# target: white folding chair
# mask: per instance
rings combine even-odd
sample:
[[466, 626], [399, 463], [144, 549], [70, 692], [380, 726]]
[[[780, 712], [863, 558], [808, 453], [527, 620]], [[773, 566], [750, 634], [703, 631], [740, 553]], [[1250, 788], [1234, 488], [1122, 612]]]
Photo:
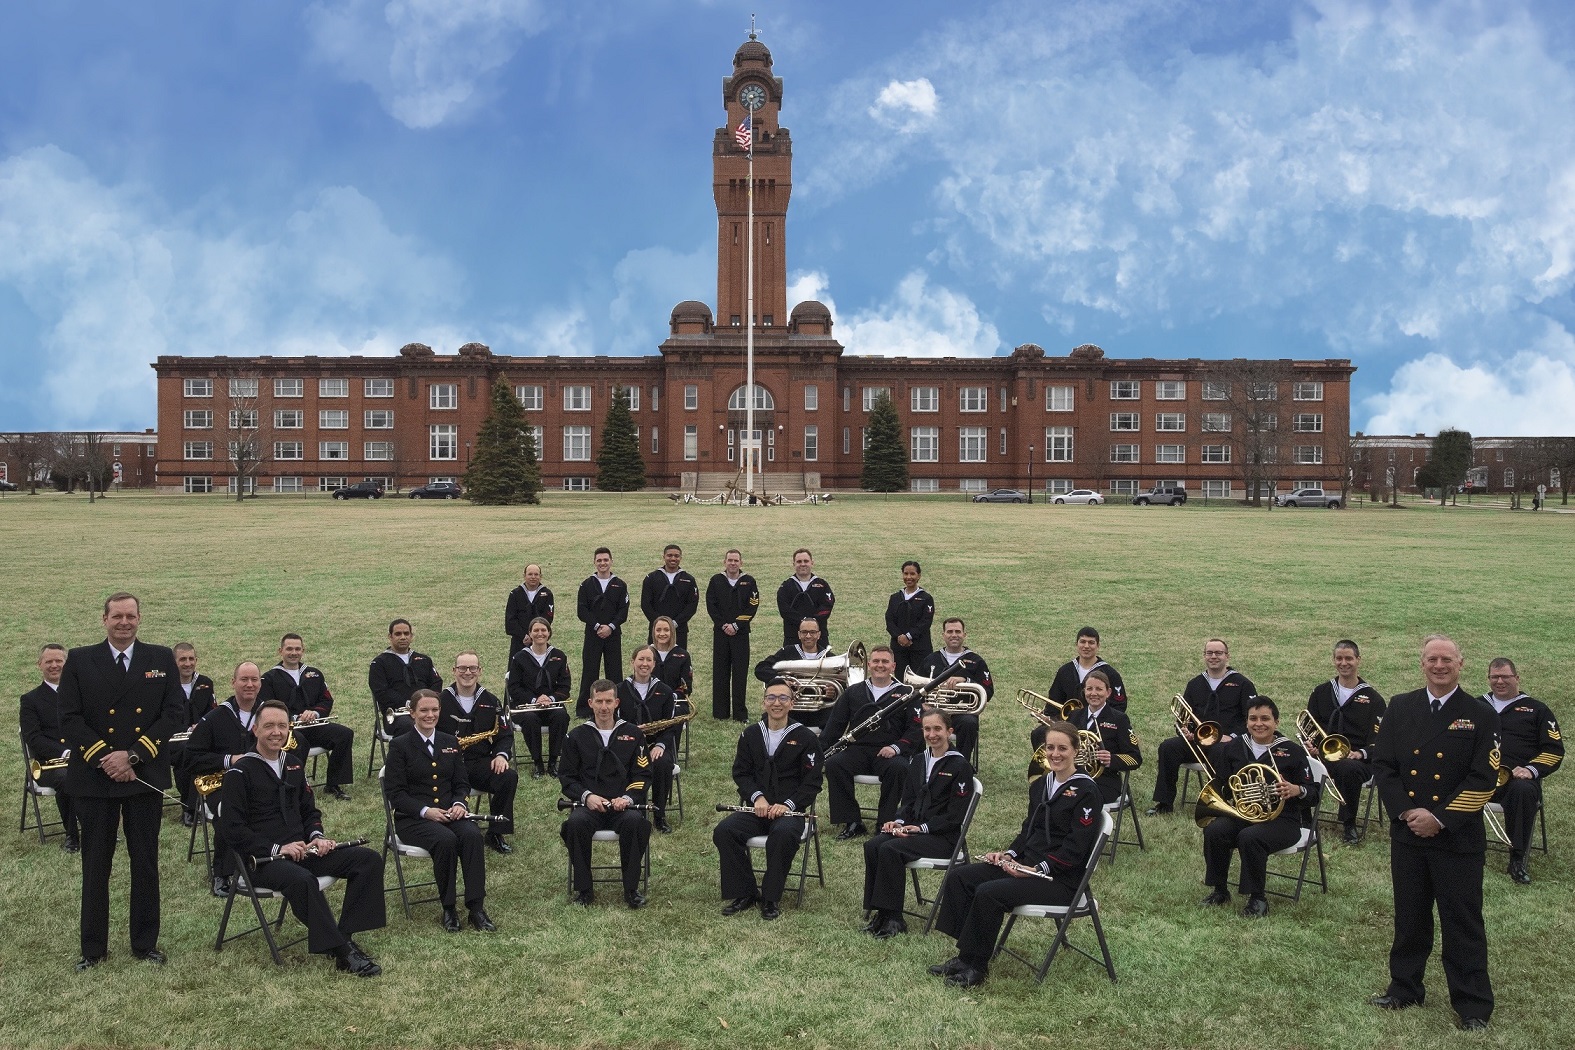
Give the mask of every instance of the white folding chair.
[[[1302, 856], [1296, 874], [1269, 869], [1266, 873], [1265, 893], [1298, 901], [1307, 878], [1307, 870], [1310, 859], [1316, 854], [1318, 865], [1318, 883], [1322, 891], [1327, 892], [1326, 870], [1319, 826], [1319, 814], [1322, 808], [1323, 794], [1321, 790], [1310, 827], [1301, 829], [1297, 842], [1269, 856]], [[1328, 771], [1322, 761], [1310, 755], [1308, 761], [1315, 782], [1322, 787]], [[1268, 880], [1276, 878], [1290, 880], [1295, 882], [1294, 891], [1289, 893], [1268, 889]]]
[[371, 742], [368, 748], [368, 764], [367, 777], [371, 776], [374, 770], [386, 764], [387, 746], [394, 739], [375, 699], [372, 700], [373, 724]]
[[[611, 830], [597, 830], [592, 835], [592, 862], [590, 866], [592, 887], [599, 884], [616, 884], [622, 887], [622, 870], [621, 863], [605, 864], [598, 865], [594, 861], [597, 843], [612, 843], [616, 845], [619, 841], [617, 833]], [[651, 851], [648, 845], [641, 860], [641, 871], [640, 894], [648, 895], [651, 870]], [[572, 899], [573, 893], [573, 873], [572, 860], [568, 860], [566, 851], [567, 874], [566, 879], [566, 895]]]
[[[1098, 905], [1089, 888], [1094, 873], [1104, 852], [1105, 841], [1115, 832], [1113, 818], [1107, 811], [1103, 816], [1102, 829], [1091, 854], [1090, 860], [1070, 905], [1023, 905], [1013, 909], [1007, 919], [992, 955], [992, 961], [1004, 954], [1034, 969], [1037, 983], [1042, 983], [1059, 949], [1064, 946], [1092, 961], [1102, 962], [1112, 983], [1117, 982], [1111, 955], [1103, 932]], [[1008, 948], [1006, 942], [1019, 918], [1046, 918], [1056, 921], [1056, 933], [1042, 963], [1036, 967], [1031, 959]], [[1080, 918], [1091, 919], [1102, 957], [1098, 958], [1068, 940], [1067, 932], [1072, 922]]]
[[1208, 774], [1203, 764], [1195, 762], [1183, 762], [1180, 767], [1182, 774], [1181, 792], [1176, 807], [1178, 811], [1183, 809], [1188, 804], [1191, 783], [1195, 776], [1197, 780], [1199, 793], [1208, 784]]
[[[1115, 862], [1118, 845], [1136, 845], [1142, 852], [1146, 850], [1139, 820], [1138, 811], [1131, 794], [1129, 778], [1129, 772], [1124, 770], [1121, 774], [1121, 793], [1117, 800], [1106, 804], [1103, 808], [1106, 814], [1114, 817], [1114, 830], [1107, 843], [1106, 851], [1111, 863]], [[1130, 817], [1135, 839], [1121, 839], [1122, 827], [1127, 811], [1130, 811]]]
[[[435, 875], [431, 881], [413, 882], [407, 880], [403, 868], [405, 860], [431, 860], [431, 853], [423, 848], [403, 843], [396, 833], [392, 806], [383, 790], [385, 767], [380, 767], [377, 771], [379, 792], [383, 799], [385, 811], [385, 831], [383, 853], [385, 865], [391, 852], [393, 856], [396, 875], [396, 887], [401, 896], [402, 906], [407, 919], [411, 917], [413, 907], [418, 904], [439, 902], [440, 896], [411, 900], [410, 891], [437, 885]], [[394, 889], [384, 891], [391, 893]]]
[[[879, 815], [877, 794], [877, 806], [871, 808], [859, 803], [860, 821], [878, 831]], [[878, 790], [882, 781], [879, 776], [871, 774], [858, 774], [854, 776], [855, 792], [856, 798], [858, 786], [875, 786]]]
[[[249, 860], [232, 848], [230, 851], [235, 873], [231, 879], [214, 946], [216, 952], [221, 951], [224, 945], [238, 938], [259, 932], [263, 934], [273, 961], [277, 965], [284, 966], [282, 951], [306, 940], [306, 933], [284, 944], [278, 943], [275, 934], [281, 931], [288, 904], [281, 892], [251, 884]], [[251, 904], [258, 925], [226, 936], [231, 912], [237, 897], [245, 897]], [[262, 901], [279, 901], [279, 912], [271, 922], [264, 913]], [[332, 876], [317, 876], [318, 887], [325, 892], [339, 880]]]
[[[824, 889], [825, 883], [823, 870], [817, 819], [812, 817], [805, 819], [795, 871], [789, 873], [788, 880], [798, 879], [796, 905], [802, 906], [807, 880], [810, 876], [808, 872], [809, 855], [812, 846], [816, 870], [813, 875]], [[753, 857], [753, 851], [764, 851], [767, 844], [767, 835], [749, 837], [745, 842]], [[764, 868], [754, 868], [752, 859], [751, 863], [757, 880], [765, 875]], [[814, 812], [811, 806], [810, 813]]]
[[923, 893], [919, 876], [920, 871], [939, 871], [945, 873], [952, 865], [968, 862], [967, 836], [973, 820], [982, 799], [984, 788], [980, 779], [975, 777], [972, 784], [973, 793], [962, 820], [956, 847], [950, 856], [943, 858], [916, 858], [905, 865], [911, 877], [917, 907], [929, 906], [929, 911], [923, 912], [904, 910], [905, 915], [925, 920], [924, 935], [933, 929], [942, 895], [940, 887], [934, 898], [926, 898]]

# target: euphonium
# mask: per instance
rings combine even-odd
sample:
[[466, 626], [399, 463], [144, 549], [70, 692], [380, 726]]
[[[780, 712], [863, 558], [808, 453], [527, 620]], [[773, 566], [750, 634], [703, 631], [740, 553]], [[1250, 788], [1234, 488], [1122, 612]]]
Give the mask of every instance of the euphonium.
[[[1069, 698], [1063, 703], [1058, 703], [1027, 688], [1019, 690], [1016, 698], [1019, 703], [1034, 713], [1044, 718], [1043, 711], [1048, 708], [1054, 712], [1054, 717], [1065, 722], [1073, 714], [1084, 709], [1086, 705], [1078, 698]], [[1038, 703], [1037, 708], [1032, 705]]]
[[36, 781], [41, 777], [41, 772], [65, 768], [70, 760], [67, 756], [42, 762], [35, 759], [29, 761], [29, 767], [31, 778]]
[[779, 661], [773, 665], [773, 670], [787, 681], [794, 694], [794, 711], [815, 712], [831, 707], [848, 687], [863, 681], [867, 650], [862, 642], [855, 640], [841, 656], [826, 656], [815, 660]]
[[[954, 715], [979, 715], [988, 701], [988, 694], [983, 686], [967, 681], [961, 681], [956, 686], [936, 685], [925, 695], [925, 706]], [[931, 684], [936, 680], [915, 674], [910, 670], [904, 674], [904, 684], [920, 689]], [[940, 674], [946, 678], [952, 677], [944, 671]]]

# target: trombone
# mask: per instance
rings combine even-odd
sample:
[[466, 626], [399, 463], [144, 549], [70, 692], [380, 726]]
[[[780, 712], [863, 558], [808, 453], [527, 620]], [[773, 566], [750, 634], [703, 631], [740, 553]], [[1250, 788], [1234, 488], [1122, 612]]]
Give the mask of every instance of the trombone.
[[[1104, 769], [1097, 758], [1097, 752], [1103, 748], [1102, 733], [1098, 730], [1097, 719], [1093, 730], [1083, 729], [1078, 731], [1076, 766], [1080, 771], [1096, 779]], [[1020, 689], [1014, 698], [1042, 726], [1048, 728], [1056, 721], [1043, 713], [1043, 706], [1047, 705], [1058, 711], [1077, 711], [1084, 707], [1081, 701], [1069, 698], [1065, 704], [1058, 704], [1039, 694], [1027, 689]], [[1048, 774], [1049, 770], [1046, 753], [1042, 743], [1034, 752], [1030, 762], [1029, 776], [1030, 782]]]
[[[1045, 719], [1043, 712], [1048, 709], [1053, 711], [1058, 720], [1069, 721], [1071, 715], [1086, 708], [1086, 704], [1076, 698], [1069, 698], [1063, 703], [1058, 703], [1029, 689], [1024, 688], [1019, 690], [1016, 698], [1018, 702], [1033, 713]], [[1037, 703], [1040, 707], [1036, 710], [1031, 704]]]
[[[1316, 755], [1327, 764], [1348, 758], [1353, 750], [1348, 739], [1341, 735], [1327, 733], [1307, 708], [1295, 717], [1295, 726], [1299, 742], [1310, 755]], [[1325, 777], [1324, 787], [1335, 802], [1342, 806], [1346, 804], [1346, 800], [1331, 777]]]

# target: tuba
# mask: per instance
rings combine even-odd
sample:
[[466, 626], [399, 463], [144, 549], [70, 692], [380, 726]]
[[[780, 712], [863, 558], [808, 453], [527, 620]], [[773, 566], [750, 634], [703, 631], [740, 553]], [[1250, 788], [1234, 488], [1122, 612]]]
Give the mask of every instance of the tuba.
[[863, 681], [867, 650], [862, 642], [854, 641], [843, 655], [822, 657], [814, 660], [789, 660], [779, 661], [773, 665], [773, 671], [785, 679], [794, 693], [794, 712], [811, 713], [829, 709], [849, 686]]
[[[954, 686], [939, 684], [951, 676], [944, 671], [936, 680], [916, 675], [910, 670], [904, 674], [904, 684], [911, 686], [925, 695], [924, 706], [953, 715], [979, 715], [988, 701], [988, 695], [984, 687], [973, 682], [963, 681]], [[927, 685], [932, 687], [925, 692]]]

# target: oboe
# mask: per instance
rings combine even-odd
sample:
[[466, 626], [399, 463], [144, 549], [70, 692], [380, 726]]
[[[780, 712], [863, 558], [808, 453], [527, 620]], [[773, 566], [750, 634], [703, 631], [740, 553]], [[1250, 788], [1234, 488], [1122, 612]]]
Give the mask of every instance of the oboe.
[[[560, 811], [575, 808], [585, 808], [585, 803], [560, 797], [557, 802], [557, 807]], [[626, 810], [653, 811], [659, 808], [651, 804], [630, 804], [623, 809]], [[608, 810], [612, 812], [610, 804]]]
[[[754, 814], [756, 809], [752, 806], [736, 805], [730, 805], [718, 802], [715, 807], [715, 812], [734, 812]], [[781, 816], [796, 817], [812, 820], [816, 818], [816, 813], [804, 811], [787, 811]]]
[[[367, 845], [369, 840], [364, 837], [336, 843], [336, 848]], [[280, 859], [287, 859], [283, 853], [265, 857], [253, 858], [255, 864], [259, 865]], [[307, 845], [305, 856], [321, 856], [314, 843]]]

